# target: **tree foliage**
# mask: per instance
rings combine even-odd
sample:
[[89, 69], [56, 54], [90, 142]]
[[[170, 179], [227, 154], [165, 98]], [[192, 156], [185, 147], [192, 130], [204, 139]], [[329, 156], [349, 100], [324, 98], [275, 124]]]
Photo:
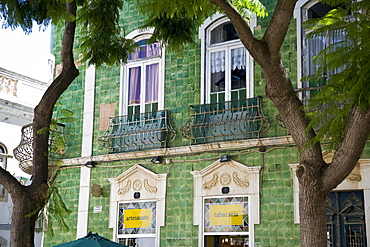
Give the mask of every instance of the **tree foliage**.
[[[210, 1], [208, 0], [194, 0], [190, 5], [188, 1], [180, 1], [162, 0], [159, 5], [157, 0], [138, 0], [138, 8], [142, 14], [148, 16], [141, 28], [145, 28], [154, 27], [155, 29], [150, 41], [154, 42], [154, 41], [159, 40], [167, 44], [170, 49], [181, 49], [185, 44], [192, 43], [199, 26], [203, 23], [205, 19], [218, 11], [223, 13], [223, 10], [219, 8]], [[260, 17], [266, 17], [267, 13], [266, 9], [259, 0], [232, 0], [231, 2], [235, 8], [239, 11], [246, 20], [251, 19], [251, 13], [253, 13]]]
[[337, 42], [332, 44], [322, 51], [314, 58], [314, 62], [320, 66], [316, 74], [307, 78], [309, 80], [326, 80], [326, 86], [314, 97], [309, 102], [307, 109], [311, 121], [309, 128], [313, 127], [318, 129], [317, 135], [313, 141], [318, 142], [324, 139], [330, 139], [331, 149], [336, 149], [346, 132], [346, 127], [348, 123], [348, 115], [353, 107], [358, 106], [360, 110], [364, 110], [370, 106], [370, 81], [368, 77], [370, 70], [370, 28], [369, 26], [370, 14], [368, 10], [368, 1], [352, 2], [334, 1], [328, 0], [323, 3], [333, 6], [338, 6], [323, 17], [318, 19], [313, 19], [307, 22], [306, 26], [312, 30], [308, 37], [321, 37], [330, 35], [343, 34], [342, 39]]

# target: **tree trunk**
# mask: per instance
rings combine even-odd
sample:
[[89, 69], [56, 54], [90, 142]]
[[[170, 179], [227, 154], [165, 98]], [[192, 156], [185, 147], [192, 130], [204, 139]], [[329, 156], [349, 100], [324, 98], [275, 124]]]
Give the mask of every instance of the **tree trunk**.
[[297, 169], [297, 176], [299, 180], [299, 206], [300, 222], [301, 242], [301, 246], [309, 246], [322, 247], [327, 246], [326, 214], [325, 204], [327, 195], [323, 190], [323, 184], [322, 180], [323, 174], [323, 168], [326, 164], [316, 165], [318, 164], [312, 165], [301, 163]]
[[34, 214], [32, 214], [36, 209], [34, 202], [28, 195], [28, 193], [24, 193], [20, 192], [12, 196], [13, 205], [12, 220], [11, 225], [12, 225], [10, 233], [11, 237], [10, 242], [10, 246], [18, 247], [22, 246], [23, 247], [34, 247], [34, 236], [35, 224], [37, 217], [37, 212]]
[[[34, 111], [33, 130], [33, 169], [32, 184], [29, 186], [22, 186], [11, 174], [0, 167], [0, 179], [1, 183], [11, 196], [13, 203], [13, 207], [11, 227], [10, 247], [34, 247], [34, 238], [35, 224], [38, 214], [45, 204], [47, 199], [48, 183], [48, 155], [44, 155], [48, 153], [49, 134], [44, 132], [42, 133], [36, 133], [41, 129], [50, 126], [51, 119], [53, 112], [55, 103], [61, 95], [79, 74], [79, 72], [74, 63], [73, 54], [73, 47], [76, 24], [74, 20], [65, 22], [65, 30], [63, 38], [61, 56], [63, 64], [63, 68], [61, 73], [48, 88]], [[76, 14], [76, 4], [74, 0], [66, 4], [66, 8], [74, 17]]]

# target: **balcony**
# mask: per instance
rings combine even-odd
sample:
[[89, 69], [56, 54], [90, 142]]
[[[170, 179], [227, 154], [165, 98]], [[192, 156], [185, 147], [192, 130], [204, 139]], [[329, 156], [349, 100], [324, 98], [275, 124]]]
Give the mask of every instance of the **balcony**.
[[[32, 171], [33, 163], [32, 164], [33, 156], [33, 147], [32, 149], [33, 141], [33, 132], [32, 123], [27, 125], [23, 126], [21, 130], [22, 134], [20, 143], [13, 151], [14, 156], [20, 163], [19, 167], [23, 171], [28, 174], [32, 175]], [[50, 131], [49, 136], [49, 153], [48, 155], [49, 159], [49, 163], [51, 163], [55, 160], [61, 160], [65, 153], [67, 147], [64, 138], [64, 131], [65, 125], [59, 123], [55, 125], [55, 128]]]
[[109, 149], [109, 153], [116, 153], [128, 151], [132, 151], [161, 148], [166, 148], [170, 142], [175, 138], [175, 133], [171, 126], [169, 116], [169, 111], [164, 110], [153, 112], [145, 113], [115, 117], [111, 117], [108, 129], [98, 140], [103, 147]]
[[240, 100], [190, 106], [195, 110], [188, 122], [180, 128], [181, 134], [186, 138], [190, 139], [192, 144], [200, 144], [224, 141], [239, 140], [259, 138], [264, 123], [268, 123], [268, 121], [264, 118], [261, 107], [262, 97], [258, 97], [254, 98]]

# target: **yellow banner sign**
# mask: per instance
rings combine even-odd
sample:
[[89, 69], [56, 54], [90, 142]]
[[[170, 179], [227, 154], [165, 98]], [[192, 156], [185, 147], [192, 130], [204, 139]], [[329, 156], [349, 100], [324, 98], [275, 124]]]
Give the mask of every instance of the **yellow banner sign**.
[[242, 225], [243, 223], [243, 213], [242, 215], [243, 205], [241, 204], [235, 204], [231, 205], [216, 205], [210, 206], [210, 225], [216, 226], [217, 225], [227, 226], [232, 225]]
[[124, 227], [127, 228], [146, 228], [151, 227], [151, 209], [126, 209], [128, 210], [124, 210]]

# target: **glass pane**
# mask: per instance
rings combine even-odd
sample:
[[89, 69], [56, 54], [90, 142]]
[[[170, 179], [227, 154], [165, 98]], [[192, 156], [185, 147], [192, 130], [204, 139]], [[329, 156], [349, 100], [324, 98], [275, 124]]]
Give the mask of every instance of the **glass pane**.
[[248, 235], [244, 236], [236, 235], [218, 235], [214, 236], [205, 236], [204, 242], [205, 242], [204, 246], [207, 247], [224, 247], [229, 246], [242, 247], [249, 246], [249, 237]]
[[119, 208], [118, 229], [118, 234], [156, 234], [156, 202], [133, 202], [131, 203], [120, 203]]
[[204, 232], [220, 232], [218, 233], [227, 232], [249, 232], [249, 222], [248, 201], [248, 197], [222, 197], [220, 198], [209, 198], [204, 200]]
[[214, 29], [211, 32], [211, 42], [209, 43], [213, 44], [239, 39], [238, 35], [236, 31], [231, 22], [227, 22], [218, 26]]
[[231, 89], [233, 90], [243, 88], [247, 87], [246, 86], [246, 49], [242, 47], [241, 48], [233, 49], [231, 51], [231, 64], [230, 62], [231, 68]]
[[118, 240], [120, 244], [122, 244], [131, 247], [148, 247], [155, 246], [155, 238], [119, 238]]
[[141, 84], [141, 67], [134, 67], [129, 69], [129, 77], [128, 94], [129, 92], [128, 99], [128, 105], [136, 104], [140, 104]]
[[159, 69], [159, 64], [157, 63], [155, 64], [147, 65], [146, 68], [146, 88], [145, 103], [153, 102], [158, 101], [158, 89]]
[[138, 42], [137, 43], [139, 47], [134, 52], [130, 54], [128, 60], [135, 60], [145, 58], [155, 57], [160, 55], [161, 51], [161, 47], [159, 42], [156, 42], [152, 44], [147, 44], [148, 40], [149, 39], [145, 39]]
[[217, 51], [219, 52], [214, 52], [210, 54], [211, 60], [210, 58], [211, 66], [211, 81], [210, 79], [211, 87], [211, 92], [218, 92], [225, 91], [225, 51]]

